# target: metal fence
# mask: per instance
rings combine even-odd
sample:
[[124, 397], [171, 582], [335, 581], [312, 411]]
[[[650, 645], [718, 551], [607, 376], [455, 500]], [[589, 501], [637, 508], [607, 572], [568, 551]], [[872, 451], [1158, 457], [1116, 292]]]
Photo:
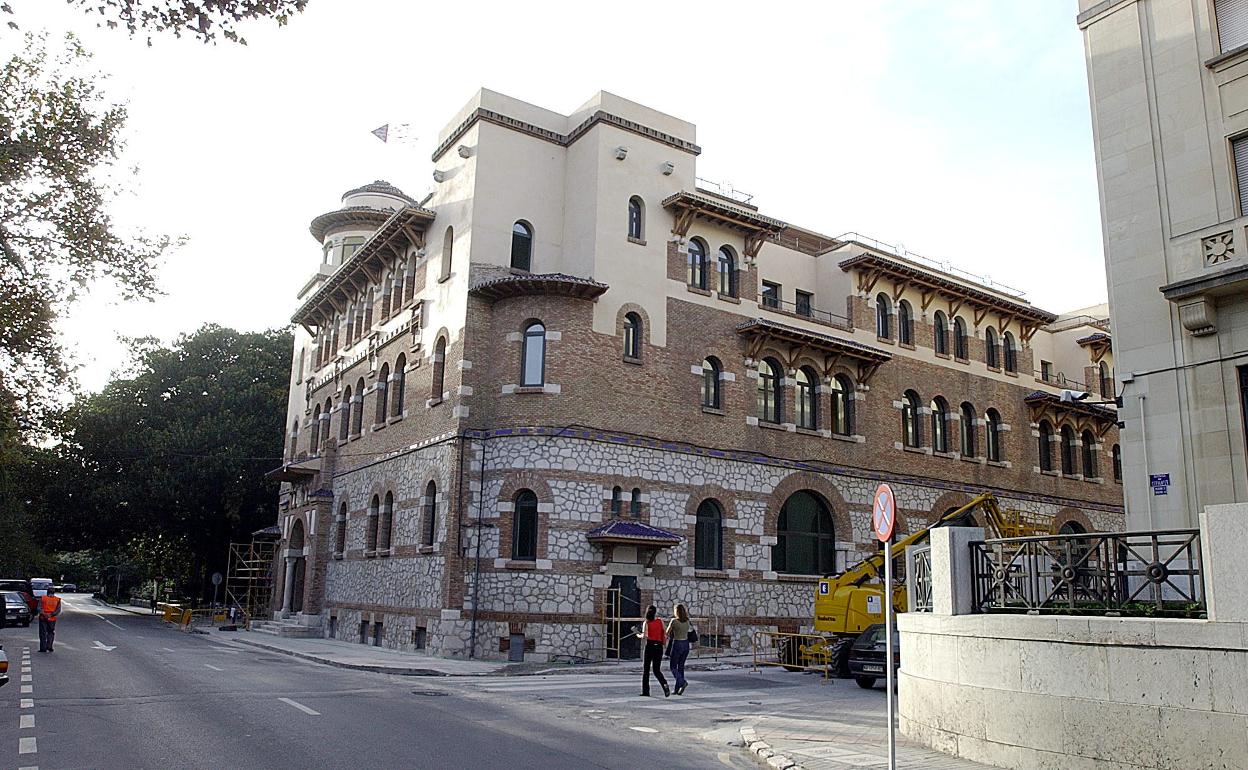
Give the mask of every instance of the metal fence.
[[755, 631], [753, 635], [753, 671], [768, 666], [779, 666], [791, 671], [813, 671], [822, 673], [825, 682], [832, 677], [837, 649], [837, 640], [831, 640], [821, 635], [763, 631]]
[[932, 612], [932, 595], [931, 552], [929, 545], [907, 547], [906, 554], [906, 573], [908, 577], [907, 595], [908, 599], [908, 611], [915, 612]]
[[979, 612], [1009, 612], [1200, 617], [1206, 612], [1199, 530], [1195, 529], [1113, 533], [1093, 533], [995, 539], [971, 542], [974, 609]]

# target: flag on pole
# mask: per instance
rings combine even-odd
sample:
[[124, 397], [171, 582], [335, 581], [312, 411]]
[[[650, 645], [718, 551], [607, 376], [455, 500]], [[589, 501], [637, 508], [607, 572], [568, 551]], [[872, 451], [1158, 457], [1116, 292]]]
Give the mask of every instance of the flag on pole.
[[377, 128], [370, 132], [384, 143], [388, 142], [389, 130], [389, 124], [387, 123], [378, 128]]

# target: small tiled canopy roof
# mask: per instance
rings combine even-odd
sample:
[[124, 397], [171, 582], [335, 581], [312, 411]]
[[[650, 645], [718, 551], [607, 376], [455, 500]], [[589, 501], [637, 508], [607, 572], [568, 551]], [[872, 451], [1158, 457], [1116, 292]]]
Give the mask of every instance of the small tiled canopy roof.
[[887, 351], [849, 339], [819, 333], [761, 318], [755, 318], [740, 323], [735, 326], [737, 333], [745, 335], [761, 335], [771, 338], [835, 353], [841, 353], [859, 359], [879, 363], [890, 361], [893, 356]]
[[1116, 422], [1118, 418], [1116, 411], [1102, 406], [1087, 404], [1077, 401], [1063, 402], [1058, 395], [1042, 391], [1034, 391], [1024, 398], [1024, 402], [1030, 405], [1037, 405], [1044, 404], [1061, 407], [1073, 412], [1080, 413], [1092, 417]]
[[630, 521], [619, 519], [614, 519], [586, 533], [586, 539], [593, 543], [636, 544], [666, 547], [676, 545], [682, 540], [680, 536], [666, 530], [637, 521]]
[[487, 280], [471, 288], [470, 294], [492, 301], [508, 297], [531, 295], [554, 295], [593, 300], [608, 290], [608, 285], [591, 280], [561, 273], [550, 273], [546, 274], [515, 274]]
[[397, 197], [415, 205], [416, 201], [401, 190], [384, 180], [376, 180], [373, 182], [351, 190], [343, 194], [343, 199], [356, 194], [361, 194], [376, 193]]
[[268, 527], [254, 531], [251, 536], [254, 538], [280, 538], [281, 534], [281, 530], [279, 525], [275, 524]]
[[1075, 341], [1081, 346], [1103, 341], [1110, 342], [1112, 337], [1108, 334], [1103, 332], [1097, 332], [1079, 339]]

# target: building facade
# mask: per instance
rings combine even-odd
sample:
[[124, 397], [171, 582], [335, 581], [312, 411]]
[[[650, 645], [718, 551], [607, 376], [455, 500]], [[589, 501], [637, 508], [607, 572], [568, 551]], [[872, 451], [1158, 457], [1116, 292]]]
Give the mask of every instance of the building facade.
[[1081, 0], [1078, 21], [1085, 41], [1108, 276], [1120, 391], [1123, 397], [1125, 501], [1131, 528], [1194, 527], [1204, 505], [1248, 501], [1248, 468], [1245, 463], [1245, 396], [1248, 392], [1248, 110], [1248, 4], [1235, 0]]
[[1116, 415], [1111, 408], [1062, 400], [1062, 389], [1112, 393], [1113, 354], [1103, 307], [1052, 315], [1013, 292], [853, 234], [832, 238], [763, 214], [750, 201], [697, 180], [695, 126], [604, 92], [568, 117], [483, 90], [443, 129], [433, 160], [434, 193], [419, 202], [381, 181], [346, 193], [342, 207], [312, 220], [323, 263], [299, 294], [286, 461], [273, 475], [283, 483], [281, 616], [331, 637], [450, 655], [596, 658], [631, 654], [610, 618], [635, 616], [646, 604], [689, 604], [710, 644], [748, 650], [754, 631], [810, 626], [816, 577], [853, 564], [876, 547], [868, 526], [872, 492], [885, 479], [896, 491], [901, 532], [915, 531], [984, 489], [996, 492], [1004, 504], [1075, 531], [1122, 528]]

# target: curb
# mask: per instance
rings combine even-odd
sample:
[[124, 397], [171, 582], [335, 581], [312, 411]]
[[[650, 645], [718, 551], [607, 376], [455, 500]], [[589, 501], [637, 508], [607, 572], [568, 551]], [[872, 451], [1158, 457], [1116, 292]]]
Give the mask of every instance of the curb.
[[401, 667], [370, 664], [358, 664], [345, 662], [265, 644], [257, 640], [230, 637], [230, 641], [268, 651], [283, 654], [308, 661], [340, 668], [375, 673], [417, 677], [475, 677], [496, 675], [496, 672], [484, 673], [456, 674], [444, 672], [429, 668]]
[[778, 770], [806, 770], [803, 766], [794, 761], [791, 757], [774, 751], [771, 745], [759, 739], [753, 727], [742, 727], [740, 732], [744, 749], [754, 755], [760, 764]]

